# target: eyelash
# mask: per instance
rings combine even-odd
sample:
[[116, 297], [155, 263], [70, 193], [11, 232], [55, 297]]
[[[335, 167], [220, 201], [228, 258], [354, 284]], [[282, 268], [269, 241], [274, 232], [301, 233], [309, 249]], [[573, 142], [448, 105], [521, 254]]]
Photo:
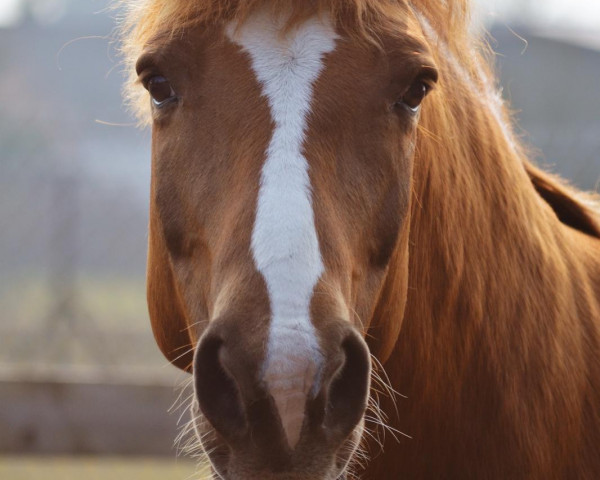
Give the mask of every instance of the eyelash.
[[400, 99], [396, 102], [395, 106], [401, 106], [416, 114], [420, 109], [422, 102], [432, 88], [424, 79], [417, 79], [409, 88]]
[[153, 75], [148, 77], [143, 83], [144, 86], [149, 93], [155, 107], [160, 108], [178, 99], [177, 94], [168, 80], [163, 75]]

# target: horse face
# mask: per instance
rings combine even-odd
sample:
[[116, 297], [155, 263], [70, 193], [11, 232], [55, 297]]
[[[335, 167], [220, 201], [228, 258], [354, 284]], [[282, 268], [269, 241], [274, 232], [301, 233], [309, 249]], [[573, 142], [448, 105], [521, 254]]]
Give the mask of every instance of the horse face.
[[155, 39], [138, 62], [138, 74], [153, 98], [153, 157], [148, 279], [148, 295], [151, 319], [158, 344], [170, 361], [187, 370], [193, 366], [197, 417], [197, 429], [216, 471], [226, 479], [335, 479], [342, 475], [361, 438], [370, 385], [370, 353], [364, 338], [368, 329], [390, 341], [373, 343], [372, 347], [384, 358], [400, 328], [377, 323], [389, 307], [403, 311], [406, 291], [406, 264], [412, 168], [419, 103], [435, 79], [435, 70], [423, 46], [405, 31], [403, 35], [380, 39], [384, 48], [356, 41], [335, 31], [327, 18], [311, 18], [287, 29], [285, 20], [259, 11], [241, 23], [220, 28], [194, 27], [175, 37]]

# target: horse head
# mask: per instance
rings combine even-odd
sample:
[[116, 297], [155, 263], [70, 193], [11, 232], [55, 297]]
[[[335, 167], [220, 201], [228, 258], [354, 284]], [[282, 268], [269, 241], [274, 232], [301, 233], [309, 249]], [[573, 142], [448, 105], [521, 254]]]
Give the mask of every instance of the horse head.
[[421, 30], [409, 9], [398, 4], [376, 32], [361, 27], [361, 15], [351, 11], [337, 14], [312, 7], [234, 9], [218, 21], [207, 17], [155, 35], [146, 42], [136, 64], [137, 75], [151, 97], [152, 135], [152, 176], [148, 276], [148, 301], [153, 330], [162, 352], [176, 365], [194, 374], [196, 427], [217, 474], [226, 479], [335, 479], [342, 476], [362, 437], [370, 387], [371, 353], [384, 361], [390, 353], [400, 329], [407, 288], [407, 266], [413, 159], [422, 102], [437, 81], [437, 72]]

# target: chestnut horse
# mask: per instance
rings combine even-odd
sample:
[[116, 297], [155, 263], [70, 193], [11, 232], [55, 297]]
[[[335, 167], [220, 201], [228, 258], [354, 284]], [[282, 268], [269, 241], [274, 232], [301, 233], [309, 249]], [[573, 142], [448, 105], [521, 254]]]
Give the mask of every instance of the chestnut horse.
[[[160, 349], [173, 364], [193, 374], [195, 427], [217, 478], [235, 480], [335, 480], [356, 474], [365, 479], [436, 478], [600, 478], [600, 221], [593, 199], [532, 166], [514, 133], [509, 115], [497, 94], [485, 50], [469, 31], [468, 0], [130, 0], [124, 23], [124, 52], [137, 77], [129, 87], [130, 99], [144, 123], [152, 123], [152, 172], [148, 272], [148, 303], [153, 330]], [[380, 448], [368, 437], [368, 397], [376, 395], [371, 357], [383, 365], [393, 389], [407, 397], [380, 397], [379, 406], [391, 430], [406, 434], [386, 435]], [[356, 451], [364, 438], [369, 459]]]

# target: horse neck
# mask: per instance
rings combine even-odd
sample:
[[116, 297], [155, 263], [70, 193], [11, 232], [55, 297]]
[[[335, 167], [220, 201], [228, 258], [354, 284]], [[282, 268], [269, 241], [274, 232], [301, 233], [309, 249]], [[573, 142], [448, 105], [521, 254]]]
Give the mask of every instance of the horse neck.
[[596, 297], [599, 283], [594, 283], [585, 265], [584, 252], [574, 239], [575, 233], [560, 223], [551, 209], [535, 191], [524, 167], [524, 158], [519, 146], [513, 142], [508, 128], [500, 124], [498, 115], [473, 96], [450, 102], [441, 95], [432, 99], [428, 116], [424, 110], [423, 125], [415, 161], [414, 188], [410, 238], [408, 298], [401, 335], [402, 349], [410, 351], [404, 364], [426, 365], [434, 350], [439, 361], [443, 357], [458, 370], [468, 370], [480, 355], [486, 356], [485, 361], [491, 371], [513, 359], [512, 367], [518, 368], [519, 360], [554, 344], [569, 354], [581, 347], [566, 331], [581, 332], [580, 319], [597, 315]]
[[[467, 465], [474, 477], [482, 477], [494, 471], [507, 478], [516, 472], [537, 471], [540, 478], [551, 478], [554, 468], [568, 468], [569, 459], [581, 459], [582, 464], [596, 465], [600, 423], [596, 405], [600, 405], [600, 271], [600, 248], [598, 240], [562, 225], [550, 207], [538, 196], [529, 179], [518, 146], [512, 144], [490, 115], [471, 101], [450, 112], [437, 112], [422, 119], [424, 128], [417, 145], [410, 230], [407, 298], [405, 310], [381, 321], [401, 324], [400, 334], [384, 367], [392, 386], [408, 399], [398, 398], [397, 415], [389, 416], [392, 427], [415, 437], [397, 447], [390, 439], [385, 450], [395, 452], [405, 467], [420, 458], [439, 463], [416, 465], [436, 477], [464, 475]], [[389, 475], [390, 465], [383, 460], [372, 463], [381, 470], [370, 479]], [[533, 451], [541, 452], [555, 463], [526, 457]], [[395, 411], [391, 400], [383, 397], [380, 404], [389, 412]], [[402, 269], [393, 267], [390, 271], [396, 281]], [[447, 451], [448, 463], [435, 456]], [[556, 439], [566, 439], [559, 446]], [[380, 308], [388, 314], [392, 309]]]
[[[411, 231], [411, 277], [414, 282], [422, 282], [428, 293], [446, 301], [458, 300], [458, 294], [464, 292], [471, 296], [485, 286], [489, 302], [489, 286], [501, 277], [509, 277], [512, 281], [501, 290], [522, 284], [528, 279], [528, 266], [540, 267], [539, 260], [560, 236], [561, 230], [548, 208], [534, 190], [525, 170], [519, 148], [499, 125], [496, 118], [482, 107], [478, 100], [467, 97], [447, 110], [435, 111], [435, 102], [429, 117], [423, 118], [423, 127], [415, 161], [414, 186]], [[560, 255], [546, 255], [546, 269], [560, 262]], [[495, 301], [503, 301], [504, 295]]]

